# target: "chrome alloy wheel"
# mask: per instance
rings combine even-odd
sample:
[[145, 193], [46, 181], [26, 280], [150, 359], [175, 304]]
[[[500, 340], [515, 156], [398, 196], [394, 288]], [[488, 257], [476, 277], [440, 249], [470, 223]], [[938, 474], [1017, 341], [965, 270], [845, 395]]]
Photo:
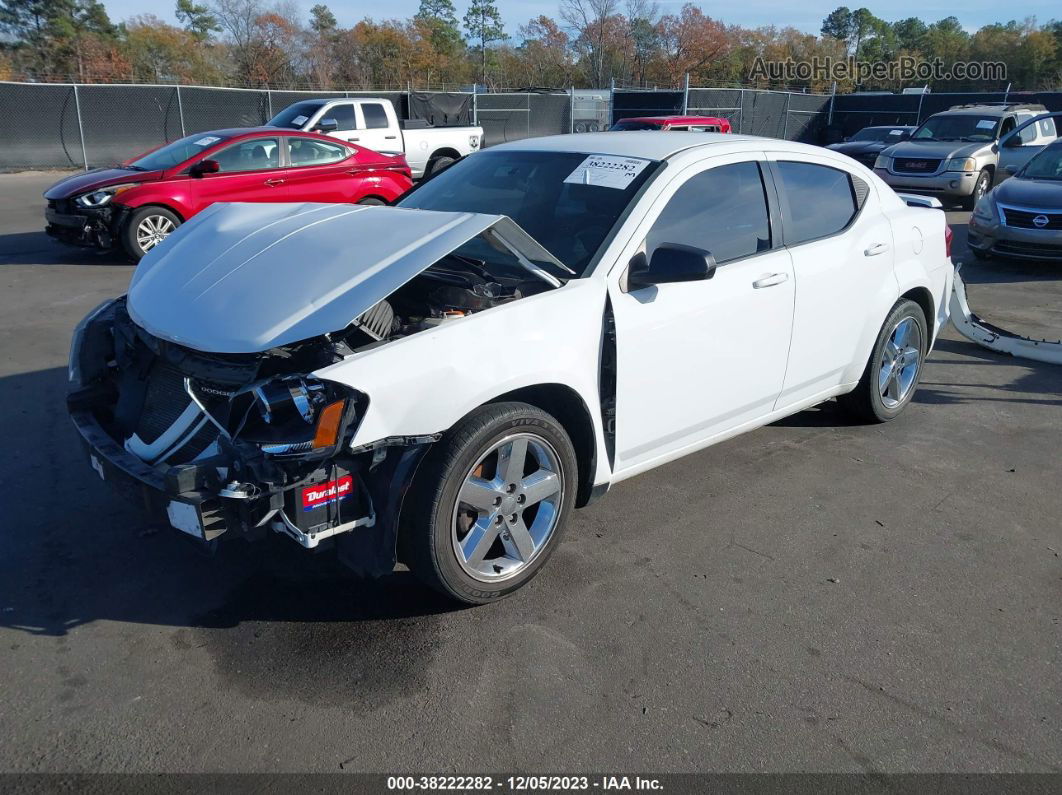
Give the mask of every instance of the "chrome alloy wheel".
[[137, 243], [141, 250], [146, 252], [154, 247], [174, 231], [175, 226], [171, 220], [162, 215], [148, 215], [141, 220], [137, 227], [135, 235]]
[[493, 445], [469, 471], [458, 493], [452, 519], [452, 542], [457, 561], [467, 574], [477, 580], [495, 582], [512, 578], [531, 562], [545, 547], [556, 529], [564, 496], [564, 483], [558, 454], [551, 445], [539, 436], [521, 433], [507, 436]]
[[921, 331], [916, 321], [909, 316], [901, 319], [893, 329], [884, 347], [879, 368], [878, 385], [882, 403], [887, 409], [892, 409], [905, 401], [909, 396], [915, 383], [921, 363]]

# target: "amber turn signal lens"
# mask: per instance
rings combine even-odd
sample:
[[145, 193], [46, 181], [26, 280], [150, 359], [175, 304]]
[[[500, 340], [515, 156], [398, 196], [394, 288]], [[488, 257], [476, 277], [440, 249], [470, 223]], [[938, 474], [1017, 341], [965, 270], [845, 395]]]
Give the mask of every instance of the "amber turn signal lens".
[[340, 400], [326, 406], [321, 412], [318, 421], [313, 442], [313, 449], [333, 446], [336, 442], [340, 428], [346, 400]]

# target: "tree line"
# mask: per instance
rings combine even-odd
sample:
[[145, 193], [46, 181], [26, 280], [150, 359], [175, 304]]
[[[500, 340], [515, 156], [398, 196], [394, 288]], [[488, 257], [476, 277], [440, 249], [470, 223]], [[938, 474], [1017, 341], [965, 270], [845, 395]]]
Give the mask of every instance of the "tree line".
[[[930, 24], [914, 17], [890, 23], [863, 9], [838, 8], [824, 19], [819, 36], [788, 27], [745, 28], [710, 17], [692, 2], [667, 15], [651, 0], [559, 0], [557, 17], [537, 16], [508, 33], [495, 0], [469, 0], [462, 14], [451, 0], [422, 0], [412, 19], [364, 20], [343, 28], [327, 5], [317, 4], [305, 20], [291, 0], [176, 0], [176, 26], [147, 13], [115, 23], [100, 0], [0, 0], [0, 80], [115, 82], [178, 82], [188, 84], [311, 89], [457, 88], [477, 83], [491, 88], [647, 86], [679, 87], [688, 73], [693, 86], [748, 86], [829, 92], [832, 80], [818, 75], [779, 86], [764, 78], [750, 79], [757, 58], [774, 61], [855, 58], [867, 61], [912, 58], [918, 61], [1003, 61], [1015, 89], [1052, 89], [1062, 85], [1062, 22], [1028, 19], [987, 25], [970, 34], [954, 15]], [[843, 79], [837, 91], [901, 89], [896, 79], [859, 84]], [[998, 90], [1002, 85], [973, 85], [938, 82], [933, 90]]]

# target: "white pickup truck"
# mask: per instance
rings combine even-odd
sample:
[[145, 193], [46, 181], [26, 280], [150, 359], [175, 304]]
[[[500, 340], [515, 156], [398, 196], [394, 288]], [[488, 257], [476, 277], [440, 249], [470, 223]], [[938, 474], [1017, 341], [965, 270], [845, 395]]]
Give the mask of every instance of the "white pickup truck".
[[290, 105], [270, 120], [268, 126], [323, 133], [383, 153], [404, 153], [415, 178], [428, 176], [464, 156], [480, 149], [483, 138], [483, 129], [479, 127], [432, 127], [419, 122], [400, 123], [391, 101], [380, 98], [323, 98], [301, 101]]

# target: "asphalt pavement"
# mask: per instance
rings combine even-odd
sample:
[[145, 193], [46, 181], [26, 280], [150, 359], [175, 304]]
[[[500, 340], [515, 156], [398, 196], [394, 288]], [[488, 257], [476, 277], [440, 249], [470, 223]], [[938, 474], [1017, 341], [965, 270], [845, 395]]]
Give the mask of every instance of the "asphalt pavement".
[[[949, 330], [933, 352], [914, 402], [902, 418], [886, 426], [856, 426], [829, 403], [622, 483], [596, 505], [576, 513], [562, 545], [538, 579], [511, 599], [485, 608], [455, 609], [401, 572], [375, 582], [355, 579], [328, 556], [313, 556], [280, 536], [259, 545], [228, 544], [213, 558], [202, 557], [175, 532], [151, 526], [103, 485], [84, 460], [64, 408], [66, 358], [72, 327], [96, 303], [124, 291], [133, 268], [119, 258], [61, 246], [43, 235], [43, 190], [58, 174], [0, 175], [0, 616], [0, 771], [682, 772], [687, 771], [1061, 771], [1062, 761], [1062, 369], [981, 350]], [[1039, 337], [1062, 335], [1062, 267], [991, 262], [964, 265], [973, 309], [999, 325]], [[961, 261], [967, 214], [951, 212]]]

